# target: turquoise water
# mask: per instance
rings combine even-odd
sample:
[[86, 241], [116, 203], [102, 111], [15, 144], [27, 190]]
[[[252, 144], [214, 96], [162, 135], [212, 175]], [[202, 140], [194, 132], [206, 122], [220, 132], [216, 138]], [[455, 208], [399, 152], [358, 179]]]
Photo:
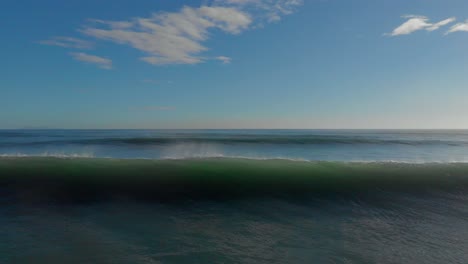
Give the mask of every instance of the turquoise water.
[[0, 263], [468, 263], [468, 181], [468, 131], [278, 130], [174, 130], [0, 130]]

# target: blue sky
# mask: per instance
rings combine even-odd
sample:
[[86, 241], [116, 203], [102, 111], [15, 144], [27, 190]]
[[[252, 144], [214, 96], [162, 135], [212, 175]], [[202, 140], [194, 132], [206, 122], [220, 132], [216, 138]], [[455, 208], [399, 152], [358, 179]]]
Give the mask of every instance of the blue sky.
[[51, 128], [468, 128], [468, 1], [404, 0], [224, 0], [185, 1], [165, 0], [64, 1], [60, 0], [4, 0], [0, 5], [2, 28], [0, 71], [0, 128], [46, 127]]

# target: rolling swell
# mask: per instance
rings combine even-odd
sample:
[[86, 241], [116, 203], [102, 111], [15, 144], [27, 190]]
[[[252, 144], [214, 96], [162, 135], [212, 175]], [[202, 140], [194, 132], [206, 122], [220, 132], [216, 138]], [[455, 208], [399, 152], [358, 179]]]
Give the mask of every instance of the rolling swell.
[[228, 145], [233, 144], [278, 144], [282, 145], [286, 144], [299, 145], [407, 145], [414, 146], [435, 145], [458, 146], [467, 146], [468, 142], [461, 140], [420, 139], [394, 139], [374, 138], [351, 136], [321, 136], [315, 135], [293, 136], [283, 136], [257, 135], [253, 136], [245, 135], [234, 135], [236, 136], [222, 137], [179, 136], [173, 137], [139, 137], [117, 138], [70, 139], [64, 140], [47, 140], [24, 142], [0, 142], [0, 146], [6, 147], [11, 146], [47, 145], [60, 144], [91, 145], [137, 145], [141, 146], [148, 145], [165, 145], [187, 143], [204, 144], [224, 144]]
[[336, 197], [342, 195], [369, 197], [386, 192], [406, 193], [438, 191], [465, 192], [468, 188], [468, 163], [433, 163], [421, 164], [397, 163], [312, 162], [283, 160], [259, 160], [224, 158], [175, 160], [99, 159], [77, 158], [23, 157], [21, 158], [0, 158], [0, 192], [2, 196], [29, 202], [46, 201], [86, 201], [119, 197], [125, 197], [139, 199], [162, 199], [177, 200], [189, 198], [228, 198], [258, 196], [276, 196], [299, 197], [307, 196]]

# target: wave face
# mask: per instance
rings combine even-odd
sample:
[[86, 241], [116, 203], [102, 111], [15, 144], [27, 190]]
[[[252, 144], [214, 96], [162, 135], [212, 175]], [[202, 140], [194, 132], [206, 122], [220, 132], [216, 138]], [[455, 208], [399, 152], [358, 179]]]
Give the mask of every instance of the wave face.
[[0, 263], [273, 263], [464, 263], [467, 255], [468, 215], [468, 163], [331, 162], [297, 161], [282, 159], [203, 158], [197, 159], [133, 159], [62, 157], [19, 157], [0, 157], [0, 235]]
[[126, 196], [132, 198], [158, 199], [165, 198], [173, 199], [200, 198], [223, 198], [277, 195], [289, 197], [308, 196], [352, 195], [365, 196], [387, 191], [398, 192], [419, 192], [433, 190], [456, 191], [465, 190], [468, 186], [468, 163], [443, 164], [439, 163], [420, 164], [398, 163], [365, 163], [317, 162], [278, 160], [225, 159], [147, 160], [94, 159], [80, 158], [25, 158], [0, 158], [0, 182], [3, 187], [12, 192], [36, 199], [82, 200], [120, 196]]

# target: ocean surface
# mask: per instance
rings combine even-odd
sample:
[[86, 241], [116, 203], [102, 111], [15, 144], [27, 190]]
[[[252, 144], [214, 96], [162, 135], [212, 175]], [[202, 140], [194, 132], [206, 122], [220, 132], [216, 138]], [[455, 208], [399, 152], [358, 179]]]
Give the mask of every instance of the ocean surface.
[[468, 263], [468, 130], [0, 130], [0, 263]]

